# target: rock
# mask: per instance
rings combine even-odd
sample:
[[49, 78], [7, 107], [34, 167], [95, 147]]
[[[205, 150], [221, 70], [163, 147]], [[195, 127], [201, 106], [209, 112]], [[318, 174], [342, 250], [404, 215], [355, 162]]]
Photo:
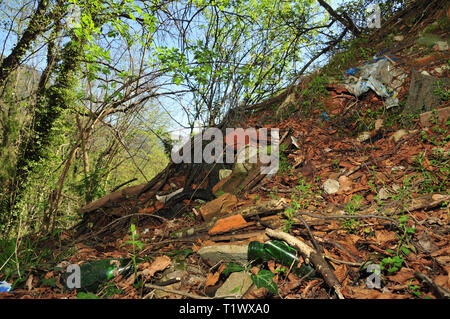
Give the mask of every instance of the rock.
[[333, 194], [339, 191], [340, 186], [339, 182], [333, 179], [328, 179], [324, 182], [323, 187], [324, 191], [328, 194]]
[[421, 72], [421, 74], [426, 76], [430, 76], [430, 74], [425, 70]]
[[220, 170], [219, 171], [219, 180], [222, 180], [226, 178], [231, 175], [232, 171], [233, 170], [227, 169], [222, 169]]
[[366, 140], [370, 139], [370, 132], [365, 131], [365, 132], [360, 133], [357, 138], [356, 140], [361, 143], [362, 142], [366, 141]]
[[234, 299], [238, 299], [242, 297], [248, 290], [252, 286], [253, 282], [252, 282], [250, 273], [246, 272], [233, 272], [228, 278], [220, 288], [216, 291], [215, 298], [223, 298], [227, 299], [231, 298]]
[[399, 42], [404, 40], [404, 36], [402, 35], [397, 35], [399, 36], [395, 36], [394, 35], [393, 40]]
[[[189, 265], [183, 262], [173, 262], [168, 269], [163, 272], [160, 281], [162, 282], [174, 279], [179, 281], [175, 283], [167, 286], [166, 287], [170, 289], [179, 290], [182, 285], [195, 286], [200, 286], [205, 283], [206, 278], [203, 271], [200, 267], [193, 265]], [[179, 298], [180, 296], [175, 295], [159, 290], [155, 290], [155, 298], [163, 298], [167, 297], [174, 298]]]
[[384, 186], [383, 189], [382, 187], [378, 193], [378, 199], [382, 200], [386, 200], [386, 199], [390, 198], [390, 194], [386, 188]]
[[[434, 116], [433, 111], [429, 111], [429, 112], [422, 113], [420, 116], [420, 122], [423, 127], [427, 127], [430, 126], [434, 124], [431, 120]], [[450, 107], [444, 107], [446, 108], [437, 109], [437, 118], [438, 122], [446, 121], [449, 117], [450, 113]]]
[[396, 143], [405, 136], [408, 135], [408, 131], [404, 129], [401, 129], [397, 131], [389, 138], [392, 139], [396, 142]]
[[216, 264], [220, 262], [224, 262], [226, 263], [233, 262], [242, 265], [248, 264], [248, 245], [214, 245], [212, 246], [206, 246], [201, 248], [196, 252], [204, 259], [209, 260], [212, 264]]
[[445, 51], [449, 49], [448, 43], [445, 41], [437, 41], [435, 45], [439, 51]]

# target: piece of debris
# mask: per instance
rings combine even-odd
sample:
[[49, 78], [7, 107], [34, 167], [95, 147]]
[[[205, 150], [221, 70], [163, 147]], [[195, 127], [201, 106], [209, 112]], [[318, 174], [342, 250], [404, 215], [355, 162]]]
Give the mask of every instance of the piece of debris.
[[215, 298], [234, 299], [238, 299], [242, 297], [248, 290], [253, 284], [251, 278], [251, 274], [248, 272], [234, 272], [230, 274], [230, 275], [221, 287], [216, 291]]
[[248, 245], [214, 245], [212, 246], [207, 246], [200, 248], [197, 252], [202, 258], [209, 261], [213, 265], [214, 265], [220, 262], [228, 263], [233, 262], [242, 265], [248, 264]]
[[205, 221], [208, 221], [217, 216], [226, 214], [230, 212], [233, 206], [237, 203], [237, 199], [235, 195], [229, 193], [225, 193], [219, 197], [203, 205], [199, 209], [199, 211]]

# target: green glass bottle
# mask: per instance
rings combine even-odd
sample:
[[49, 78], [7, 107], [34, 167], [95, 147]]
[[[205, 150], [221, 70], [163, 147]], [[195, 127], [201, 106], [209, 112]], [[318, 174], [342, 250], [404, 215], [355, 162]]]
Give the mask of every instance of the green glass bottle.
[[303, 263], [299, 266], [299, 260], [297, 251], [283, 242], [275, 240], [273, 240], [263, 244], [259, 242], [255, 241], [249, 243], [248, 248], [248, 261], [256, 261], [265, 262], [271, 260], [276, 260], [287, 267], [292, 267], [291, 271], [300, 278], [310, 273], [309, 278], [314, 277], [315, 273], [314, 268], [307, 264]]
[[101, 260], [97, 260], [85, 263], [80, 266], [81, 280], [81, 289], [88, 291], [96, 291], [101, 283], [105, 282], [131, 268], [130, 259], [105, 259]]

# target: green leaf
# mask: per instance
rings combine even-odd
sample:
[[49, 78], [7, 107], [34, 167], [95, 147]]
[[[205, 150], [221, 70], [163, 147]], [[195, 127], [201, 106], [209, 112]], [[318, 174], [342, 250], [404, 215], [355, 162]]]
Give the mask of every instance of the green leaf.
[[222, 274], [227, 277], [230, 273], [243, 271], [245, 268], [242, 266], [232, 262], [227, 265], [227, 267], [223, 270]]
[[87, 293], [83, 292], [79, 292], [77, 295], [77, 299], [102, 299], [102, 298], [92, 293], [88, 292]]
[[256, 276], [252, 274], [251, 278], [254, 284], [259, 288], [263, 287], [268, 289], [271, 293], [277, 294], [278, 292], [278, 288], [276, 284], [273, 280], [274, 274], [271, 272], [267, 270], [260, 270]]
[[410, 251], [407, 247], [403, 246], [402, 245], [401, 249], [404, 254], [408, 255], [410, 252]]

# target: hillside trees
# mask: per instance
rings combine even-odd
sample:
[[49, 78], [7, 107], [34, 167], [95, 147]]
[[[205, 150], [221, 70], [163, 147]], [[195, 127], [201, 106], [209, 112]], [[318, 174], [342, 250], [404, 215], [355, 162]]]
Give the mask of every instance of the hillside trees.
[[[195, 0], [184, 1], [168, 0], [139, 1], [135, 0], [38, 0], [25, 3], [19, 0], [3, 0], [1, 36], [3, 57], [0, 63], [0, 199], [0, 228], [14, 232], [25, 224], [46, 231], [70, 224], [64, 217], [77, 218], [75, 209], [136, 177], [135, 183], [149, 181], [168, 161], [162, 150], [161, 137], [168, 131], [169, 119], [191, 128], [198, 120], [207, 126], [218, 125], [228, 110], [243, 108], [280, 92], [328, 55], [339, 49], [340, 43], [366, 31], [361, 13], [366, 5], [380, 1], [355, 0], [331, 9], [324, 1], [304, 0], [283, 1], [261, 0], [219, 0], [215, 1]], [[79, 9], [79, 16], [69, 16], [74, 6]], [[402, 1], [389, 0], [382, 3], [401, 5]], [[388, 13], [389, 5], [381, 7]]]

